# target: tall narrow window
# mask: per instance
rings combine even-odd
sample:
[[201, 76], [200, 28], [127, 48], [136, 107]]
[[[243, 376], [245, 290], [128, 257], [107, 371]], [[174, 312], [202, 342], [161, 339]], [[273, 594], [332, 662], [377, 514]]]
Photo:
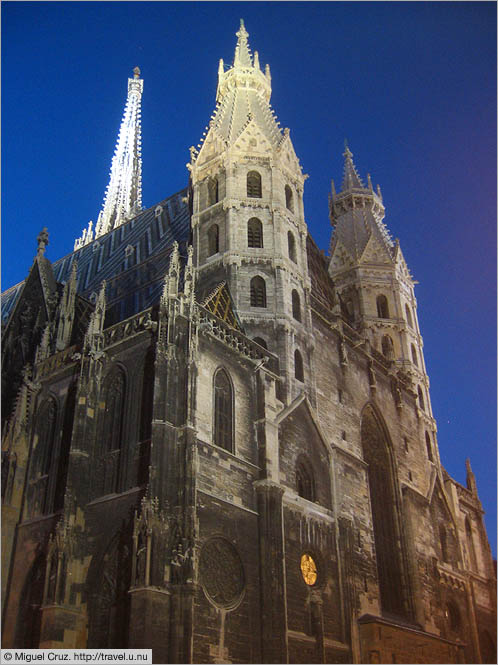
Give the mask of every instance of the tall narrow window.
[[297, 263], [296, 252], [295, 238], [291, 231], [289, 231], [288, 234], [288, 250], [289, 258], [295, 263]]
[[425, 405], [422, 390], [420, 386], [418, 386], [417, 390], [419, 403], [419, 407], [421, 410], [425, 410]]
[[293, 318], [297, 320], [297, 321], [301, 321], [301, 313], [300, 300], [298, 292], [294, 289], [292, 292], [292, 310]]
[[248, 247], [259, 248], [263, 248], [263, 233], [262, 224], [260, 220], [256, 218], [251, 218], [248, 222]]
[[300, 455], [296, 464], [296, 490], [299, 496], [310, 501], [315, 501], [315, 488], [313, 472], [308, 459], [304, 455]]
[[392, 339], [389, 335], [384, 335], [382, 339], [382, 352], [385, 357], [390, 360], [394, 359], [394, 347]]
[[439, 537], [440, 543], [441, 557], [443, 562], [448, 562], [449, 560], [448, 554], [447, 537], [446, 529], [444, 525], [440, 523], [439, 528]]
[[209, 228], [208, 233], [208, 256], [211, 256], [219, 252], [219, 229], [218, 225], [214, 224]]
[[294, 368], [295, 378], [300, 381], [304, 383], [304, 374], [303, 361], [302, 356], [299, 350], [295, 350], [294, 357]]
[[111, 372], [106, 381], [103, 392], [105, 405], [101, 423], [100, 452], [96, 472], [96, 496], [108, 494], [118, 491], [119, 483], [119, 468], [122, 438], [125, 390], [125, 379], [123, 371], [118, 368]]
[[285, 185], [285, 194], [286, 208], [292, 211], [294, 210], [293, 201], [293, 194], [291, 189], [289, 185]]
[[389, 311], [388, 302], [386, 296], [382, 294], [378, 296], [376, 301], [377, 305], [377, 314], [379, 318], [389, 318]]
[[30, 517], [49, 513], [52, 509], [50, 498], [49, 485], [55, 435], [56, 417], [56, 405], [54, 400], [50, 398], [41, 407], [36, 429], [38, 437], [31, 460], [28, 489], [28, 509]]
[[416, 349], [414, 345], [412, 343], [411, 346], [411, 351], [413, 364], [417, 367], [418, 367], [418, 361]]
[[429, 434], [426, 430], [425, 436], [426, 442], [427, 457], [431, 462], [433, 461], [433, 457], [431, 439]]
[[224, 370], [221, 369], [216, 372], [214, 383], [214, 444], [230, 452], [233, 452], [233, 392], [231, 382], [228, 375]]
[[266, 293], [266, 287], [265, 280], [258, 276], [252, 279], [250, 283], [250, 300], [251, 306], [256, 307], [263, 307], [263, 308], [267, 306]]
[[261, 198], [262, 194], [261, 177], [259, 173], [255, 171], [250, 171], [247, 175], [247, 196], [253, 198]]
[[208, 183], [208, 206], [213, 205], [219, 201], [218, 194], [219, 193], [218, 186], [218, 182], [217, 178], [211, 178]]
[[382, 611], [402, 616], [406, 614], [403, 596], [403, 562], [400, 546], [401, 532], [397, 493], [397, 484], [390, 446], [384, 428], [372, 407], [368, 406], [364, 412], [361, 423], [361, 439], [364, 458], [367, 463], [375, 546]]
[[477, 573], [477, 562], [472, 531], [471, 525], [468, 516], [465, 519], [465, 524], [467, 545], [469, 554], [469, 561], [471, 570]]
[[406, 303], [405, 309], [406, 315], [406, 319], [409, 326], [413, 328], [413, 323], [411, 311], [409, 306]]

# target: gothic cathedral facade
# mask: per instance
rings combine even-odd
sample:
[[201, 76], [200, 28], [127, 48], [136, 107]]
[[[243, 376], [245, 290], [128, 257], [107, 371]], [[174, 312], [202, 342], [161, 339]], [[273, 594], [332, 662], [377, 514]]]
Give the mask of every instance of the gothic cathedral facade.
[[190, 149], [188, 187], [148, 209], [141, 206], [140, 107], [143, 84], [138, 67], [128, 82], [128, 98], [106, 198], [94, 230], [90, 222], [71, 253], [53, 263], [45, 256], [48, 234], [45, 228], [38, 237], [38, 251], [26, 280], [3, 293], [2, 594], [4, 647], [151, 648], [156, 663], [407, 663], [496, 662], [496, 579], [475, 480], [467, 461], [467, 487], [450, 478], [440, 461], [412, 277], [398, 242], [393, 242], [385, 225], [382, 194], [360, 178], [348, 147], [345, 151], [342, 187], [330, 196], [331, 242], [328, 256], [318, 249], [307, 229], [303, 205], [305, 179], [288, 130], [281, 130], [270, 105], [271, 75], [249, 48], [247, 31], [241, 21], [233, 64], [227, 69], [220, 60], [215, 109], [200, 147]]

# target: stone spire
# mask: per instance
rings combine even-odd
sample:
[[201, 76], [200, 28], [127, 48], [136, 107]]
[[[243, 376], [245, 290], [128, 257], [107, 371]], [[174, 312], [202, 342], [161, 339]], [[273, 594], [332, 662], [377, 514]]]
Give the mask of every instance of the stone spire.
[[233, 64], [226, 72], [223, 60], [220, 60], [218, 70], [218, 84], [216, 98], [217, 104], [209, 124], [197, 148], [191, 148], [191, 163], [194, 163], [208, 135], [214, 134], [225, 146], [232, 145], [251, 122], [256, 123], [260, 130], [273, 147], [277, 147], [283, 136], [275, 115], [269, 103], [271, 95], [271, 79], [268, 65], [262, 72], [260, 65], [259, 56], [256, 52], [253, 57], [250, 50], [247, 31], [242, 20], [236, 35], [237, 39]]
[[243, 19], [240, 19], [240, 26], [239, 30], [236, 34], [238, 41], [235, 49], [234, 66], [243, 67], [252, 67], [252, 58], [250, 52], [248, 41], [248, 37], [249, 35], [245, 27]]
[[114, 155], [112, 159], [109, 183], [107, 187], [102, 208], [95, 226], [95, 231], [93, 235], [91, 222], [80, 238], [75, 241], [75, 250], [87, 244], [96, 238], [119, 226], [142, 210], [142, 192], [141, 127], [141, 100], [143, 89], [143, 81], [140, 77], [140, 69], [136, 66], [133, 72], [133, 78], [128, 78], [128, 94]]
[[346, 143], [343, 155], [345, 159], [344, 168], [344, 172], [342, 184], [342, 191], [348, 190], [354, 188], [359, 188], [363, 190], [364, 186], [353, 162], [353, 154]]
[[382, 248], [383, 259], [390, 263], [394, 261], [394, 244], [387, 228], [383, 220], [385, 212], [380, 192], [374, 191], [370, 176], [368, 176], [368, 183], [366, 187], [360, 177], [353, 161], [353, 155], [346, 143], [344, 154], [344, 167], [341, 191], [337, 193], [332, 182], [332, 193], [330, 199], [330, 215], [331, 223], [335, 230], [332, 237], [330, 251], [332, 257], [335, 253], [336, 248], [339, 243], [349, 254], [354, 262], [360, 261], [367, 245], [372, 237], [379, 243]]

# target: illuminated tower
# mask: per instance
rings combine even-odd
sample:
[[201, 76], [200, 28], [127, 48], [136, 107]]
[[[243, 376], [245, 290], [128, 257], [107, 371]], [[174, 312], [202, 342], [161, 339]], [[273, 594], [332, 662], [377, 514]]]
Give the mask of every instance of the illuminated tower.
[[282, 374], [289, 379], [292, 395], [301, 390], [311, 373], [310, 322], [307, 308], [310, 287], [306, 257], [307, 226], [304, 219], [303, 188], [305, 179], [287, 128], [282, 131], [270, 104], [271, 78], [268, 64], [262, 71], [257, 52], [251, 53], [246, 28], [241, 20], [233, 64], [226, 69], [221, 59], [219, 64], [216, 106], [199, 148], [191, 148], [190, 170], [193, 194], [192, 229], [196, 263], [200, 281], [214, 287], [223, 280], [227, 283], [239, 317], [248, 335], [279, 355]]
[[[380, 187], [375, 192], [369, 175], [366, 187], [357, 172], [351, 152], [347, 146], [344, 153], [344, 173], [341, 190], [338, 194], [332, 181], [332, 194], [330, 202], [330, 218], [334, 230], [331, 241], [329, 270], [353, 326], [363, 331], [371, 345], [399, 368], [410, 375], [414, 385], [420, 414], [426, 422], [426, 430], [435, 432], [435, 424], [432, 415], [429, 392], [429, 380], [425, 368], [422, 339], [417, 318], [417, 303], [414, 291], [415, 283], [405, 261], [398, 241], [393, 241], [383, 220], [385, 213]], [[427, 440], [428, 454], [431, 460], [433, 443]]]
[[141, 175], [142, 171], [141, 148], [141, 100], [143, 89], [143, 81], [140, 77], [140, 69], [135, 66], [133, 78], [128, 79], [128, 94], [115, 151], [112, 160], [109, 183], [107, 187], [101, 212], [99, 214], [94, 233], [92, 229], [93, 223], [90, 221], [87, 229], [84, 229], [82, 236], [75, 241], [75, 250], [87, 244], [96, 238], [119, 226], [142, 210], [142, 186]]

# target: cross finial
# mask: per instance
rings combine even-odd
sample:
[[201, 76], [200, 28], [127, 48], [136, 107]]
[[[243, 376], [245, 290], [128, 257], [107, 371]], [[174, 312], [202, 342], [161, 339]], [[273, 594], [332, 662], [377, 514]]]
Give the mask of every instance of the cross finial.
[[140, 72], [141, 73], [140, 69], [137, 65], [133, 70], [135, 80], [136, 78], [137, 80], [140, 76]]
[[38, 248], [37, 249], [37, 253], [39, 256], [43, 256], [45, 251], [46, 246], [49, 244], [49, 235], [46, 227], [44, 227], [37, 237]]

